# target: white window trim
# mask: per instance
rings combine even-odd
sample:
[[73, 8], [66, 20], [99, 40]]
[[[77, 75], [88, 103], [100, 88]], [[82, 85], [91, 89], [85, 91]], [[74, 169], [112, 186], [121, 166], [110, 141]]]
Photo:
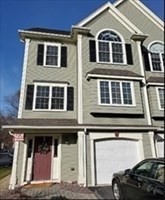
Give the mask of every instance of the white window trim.
[[[148, 48], [149, 54], [148, 52], [149, 61], [151, 72], [155, 72], [153, 73], [157, 72], [156, 73], [160, 72], [160, 73], [164, 72], [163, 60], [160, 52], [159, 54], [161, 65], [161, 71], [155, 70], [153, 70], [152, 59], [151, 58], [150, 47], [155, 43], [159, 43], [164, 45], [165, 44], [161, 41], [155, 41], [151, 42], [148, 46]], [[152, 53], [154, 53], [153, 51]], [[156, 51], [155, 53], [157, 53]]]
[[[46, 43], [48, 42], [44, 43], [44, 62], [43, 62], [45, 67], [60, 67], [61, 63], [61, 44], [59, 43]], [[46, 65], [46, 56], [47, 46], [54, 46], [58, 47], [58, 54], [57, 65]]]
[[165, 89], [162, 87], [156, 87], [156, 91], [158, 103], [158, 106], [159, 110], [164, 110], [164, 108], [161, 108], [161, 104], [160, 100], [159, 89]]
[[[98, 63], [109, 64], [120, 65], [124, 65], [128, 64], [126, 62], [126, 55], [125, 42], [122, 35], [115, 30], [111, 29], [102, 29], [102, 30], [98, 32], [95, 38], [96, 44], [96, 62]], [[100, 42], [105, 42], [109, 43], [109, 48], [110, 58], [110, 62], [107, 62], [99, 61], [99, 47], [98, 43]], [[112, 51], [112, 43], [118, 43], [122, 44], [123, 56], [123, 63], [121, 63], [113, 62]], [[98, 37], [101, 32], [103, 32], [104, 31], [112, 31], [114, 32], [120, 37], [121, 41], [121, 42], [110, 41], [98, 40]]]
[[[124, 106], [129, 107], [134, 107], [136, 106], [135, 97], [134, 89], [134, 85], [133, 81], [127, 81], [111, 80], [99, 79], [97, 83], [98, 91], [98, 105], [103, 106], [113, 106], [122, 107], [120, 106], [124, 107], [122, 106], [126, 107]], [[105, 81], [109, 83], [109, 88], [110, 102], [109, 104], [101, 103], [100, 88], [100, 83], [101, 81]], [[111, 89], [111, 85], [110, 83], [112, 82], [119, 82], [120, 84], [121, 103], [122, 102], [121, 104], [112, 104], [112, 96]], [[123, 94], [121, 85], [123, 82], [130, 83], [131, 92], [132, 104], [124, 104]]]
[[[62, 111], [66, 111], [67, 109], [67, 84], [62, 84], [46, 83], [34, 83], [34, 89], [33, 104], [33, 111], [60, 111], [58, 112]], [[37, 109], [35, 108], [36, 102], [37, 86], [48, 86], [49, 88], [49, 106], [48, 104], [49, 108], [47, 109]], [[64, 87], [64, 108], [62, 109], [51, 109], [51, 102], [52, 90], [50, 88], [54, 87], [58, 87], [58, 86], [60, 87]]]

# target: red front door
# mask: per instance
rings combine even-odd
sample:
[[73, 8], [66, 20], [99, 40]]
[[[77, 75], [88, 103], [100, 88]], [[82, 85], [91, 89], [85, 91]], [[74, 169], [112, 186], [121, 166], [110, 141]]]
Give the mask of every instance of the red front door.
[[33, 162], [33, 180], [50, 180], [51, 174], [51, 155], [52, 137], [46, 136], [44, 137], [35, 137], [34, 155]]

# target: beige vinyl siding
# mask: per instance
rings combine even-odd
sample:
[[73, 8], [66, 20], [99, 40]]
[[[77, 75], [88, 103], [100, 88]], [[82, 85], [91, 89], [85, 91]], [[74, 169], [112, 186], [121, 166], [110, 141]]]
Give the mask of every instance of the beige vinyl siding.
[[[38, 66], [36, 65], [38, 44], [43, 44], [43, 41], [37, 41], [31, 40], [29, 47], [29, 51], [27, 67], [26, 82], [26, 84], [25, 91], [28, 84], [34, 84], [33, 80], [49, 82], [52, 81], [68, 82], [69, 84], [68, 86], [74, 87], [74, 111], [59, 112], [47, 111], [42, 112], [36, 111], [27, 110], [23, 109], [23, 118], [76, 118], [77, 97], [77, 75], [76, 58], [77, 60], [76, 53], [76, 46], [73, 44], [66, 44], [63, 46], [67, 46], [67, 67], [59, 67], [61, 68], [55, 67], [50, 67]], [[25, 94], [23, 108], [25, 108], [26, 95], [26, 91]]]
[[131, 3], [128, 1], [123, 2], [125, 3], [119, 4], [121, 5], [116, 8], [123, 14], [144, 33], [149, 35], [149, 36], [145, 42], [146, 43], [148, 43], [154, 39], [155, 40], [162, 40], [162, 42], [164, 37], [163, 35], [163, 31], [155, 24], [146, 16], [138, 9]]
[[[89, 108], [90, 112], [107, 113], [119, 113], [119, 111], [122, 115], [123, 113], [136, 114], [143, 114], [142, 102], [141, 97], [140, 90], [140, 83], [138, 82], [133, 82], [133, 88], [134, 92], [132, 91], [135, 95], [135, 106], [121, 106], [103, 105], [99, 105], [98, 98], [100, 95], [98, 87], [98, 83], [97, 79], [91, 79], [90, 82], [90, 93]], [[116, 79], [110, 79], [116, 81]], [[106, 80], [108, 79], [103, 79]]]
[[[92, 79], [89, 81], [84, 82], [83, 87], [83, 121], [84, 123], [103, 124], [116, 124], [125, 125], [125, 124], [129, 125], [134, 124], [138, 125], [139, 124], [143, 125], [147, 124], [146, 116], [144, 106], [144, 99], [141, 98], [145, 95], [143, 95], [143, 91], [141, 90], [140, 89], [140, 83], [138, 82], [134, 82], [134, 89], [136, 106], [128, 107], [130, 106], [106, 106], [98, 105], [98, 98], [97, 83], [97, 79]], [[103, 112], [107, 113], [108, 108], [109, 110], [110, 108], [110, 113], [117, 113], [119, 114], [118, 118], [110, 117], [98, 118], [94, 117], [89, 113], [92, 112]], [[127, 116], [124, 118], [120, 117], [121, 112], [122, 113], [126, 113], [135, 114], [135, 113], [140, 114], [144, 114], [144, 118], [139, 118], [139, 116], [134, 118]]]
[[[125, 3], [119, 4], [121, 5], [117, 7], [121, 13], [125, 15], [128, 19], [138, 27], [143, 33], [148, 35], [147, 39], [143, 42], [143, 44], [147, 49], [149, 45], [149, 44], [154, 41], [160, 41], [164, 43], [164, 31], [163, 31], [155, 24], [149, 19], [140, 11], [135, 7], [128, 1], [123, 2]], [[161, 77], [165, 76], [163, 72], [150, 72], [146, 71], [146, 79], [151, 76]], [[129, 13], [128, 11], [129, 9]]]
[[[61, 157], [61, 180], [64, 181], [73, 182], [78, 181], [78, 151], [77, 138], [77, 134], [67, 133], [69, 134], [62, 134], [62, 140]], [[67, 145], [65, 142], [67, 139], [69, 142]]]
[[[164, 110], [160, 110], [159, 107], [158, 97], [157, 95], [156, 86], [150, 86], [148, 89], [149, 103], [151, 112], [152, 122], [154, 126], [156, 126], [163, 127], [164, 125]], [[155, 116], [159, 118], [162, 117], [162, 120], [156, 118], [152, 118], [155, 117]]]
[[[131, 34], [126, 28], [113, 17], [110, 13], [107, 13], [102, 15], [96, 20], [87, 25], [91, 28], [91, 33], [94, 37], [99, 31], [105, 28], [115, 30], [121, 34], [125, 40], [126, 43], [130, 43], [132, 46], [132, 50], [134, 65], [106, 64], [98, 63], [89, 61], [89, 40], [95, 39], [91, 37], [88, 38], [84, 36], [82, 43], [83, 44], [82, 49], [82, 53], [83, 79], [83, 123], [104, 124], [129, 124], [127, 125], [134, 124], [146, 124], [147, 122], [145, 118], [136, 118], [132, 119], [131, 117], [125, 118], [121, 118], [119, 115], [119, 118], [107, 117], [109, 118], [97, 118], [93, 117], [90, 113], [92, 111], [103, 111], [107, 110], [107, 106], [106, 108], [102, 106], [98, 106], [98, 100], [97, 83], [96, 79], [91, 79], [87, 82], [86, 74], [93, 69], [96, 68], [110, 69], [127, 70], [131, 71], [140, 75], [140, 67], [137, 46], [136, 42], [130, 40]], [[137, 113], [142, 114], [145, 109], [143, 108], [144, 104], [141, 98], [141, 93], [139, 83], [135, 82], [136, 107], [119, 107], [109, 106], [109, 107], [113, 113], [121, 113], [121, 111], [124, 113]]]
[[149, 99], [150, 107], [151, 111], [151, 115], [152, 117], [155, 116], [163, 117], [164, 115], [164, 110], [160, 110], [159, 108], [159, 104], [158, 100], [157, 91], [156, 92], [157, 88], [158, 87], [152, 86], [151, 85], [148, 89]]
[[91, 149], [90, 138], [89, 134], [85, 137], [87, 137], [86, 149], [87, 153], [87, 163], [86, 161], [87, 167], [87, 184], [88, 186], [92, 185], [92, 181], [91, 168]]
[[143, 141], [142, 139], [143, 143], [144, 154], [144, 158], [149, 158], [154, 157], [152, 155], [152, 151], [151, 147], [150, 138], [148, 133], [144, 133], [142, 134], [143, 138]]
[[158, 119], [160, 120], [152, 119], [153, 126], [162, 127], [164, 128], [164, 117], [163, 115], [162, 120]]
[[150, 77], [164, 77], [164, 72], [155, 72], [147, 71], [145, 72], [146, 74], [146, 80]]
[[83, 38], [83, 70], [85, 73], [94, 68], [106, 68], [128, 70], [132, 71], [136, 73], [140, 74], [139, 60], [138, 55], [137, 46], [136, 42], [132, 41], [130, 38], [132, 34], [130, 31], [115, 18], [109, 13], [107, 13], [102, 16], [101, 16], [90, 24], [87, 26], [91, 29], [90, 33], [95, 37], [99, 31], [100, 31], [104, 29], [112, 29], [112, 30], [117, 32], [118, 33], [124, 38], [125, 42], [131, 44], [132, 48], [133, 59], [134, 65], [112, 64], [91, 63], [89, 63], [89, 39], [96, 39], [94, 38]]

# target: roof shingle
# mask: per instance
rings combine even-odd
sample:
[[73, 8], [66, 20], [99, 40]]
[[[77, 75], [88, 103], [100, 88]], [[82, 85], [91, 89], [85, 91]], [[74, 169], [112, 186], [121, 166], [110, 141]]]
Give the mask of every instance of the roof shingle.
[[149, 77], [147, 80], [148, 83], [164, 83], [164, 77]]
[[109, 69], [96, 68], [92, 70], [87, 73], [88, 74], [93, 74], [102, 75], [106, 75], [121, 76], [136, 77], [142, 77], [142, 76], [131, 71], [127, 70], [110, 69]]

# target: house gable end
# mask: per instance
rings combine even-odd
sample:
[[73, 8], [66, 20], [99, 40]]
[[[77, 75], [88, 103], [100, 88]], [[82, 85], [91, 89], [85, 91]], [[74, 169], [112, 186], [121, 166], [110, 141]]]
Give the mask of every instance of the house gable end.
[[164, 30], [164, 22], [156, 15], [148, 8], [139, 0], [131, 1], [133, 0], [118, 0], [113, 4], [118, 10], [118, 7], [120, 7], [128, 1], [130, 3], [136, 7], [136, 9], [137, 9], [142, 13], [149, 19], [158, 27], [162, 30]]
[[88, 26], [89, 23], [94, 20], [103, 13], [108, 12], [113, 15], [116, 19], [126, 27], [130, 32], [134, 33], [143, 34], [136, 26], [132, 23], [118, 10], [109, 2], [108, 2], [105, 4], [90, 15], [86, 18], [80, 22], [75, 26], [79, 27]]

